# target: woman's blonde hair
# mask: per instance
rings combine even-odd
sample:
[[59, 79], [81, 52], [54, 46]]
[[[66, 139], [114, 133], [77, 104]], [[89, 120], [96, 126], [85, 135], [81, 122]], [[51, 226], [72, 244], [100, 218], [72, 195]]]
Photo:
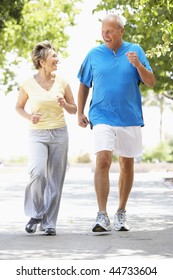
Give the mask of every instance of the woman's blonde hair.
[[40, 60], [46, 60], [47, 57], [50, 50], [54, 50], [55, 52], [55, 49], [51, 43], [47, 40], [43, 41], [38, 43], [37, 44], [33, 50], [31, 55], [33, 63], [36, 69], [42, 68], [41, 67]]

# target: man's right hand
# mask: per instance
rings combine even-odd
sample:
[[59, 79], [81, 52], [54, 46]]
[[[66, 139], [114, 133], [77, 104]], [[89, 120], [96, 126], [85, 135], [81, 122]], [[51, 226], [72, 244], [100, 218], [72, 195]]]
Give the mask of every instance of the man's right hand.
[[78, 116], [78, 122], [79, 126], [80, 126], [84, 128], [86, 128], [89, 123], [89, 121], [85, 115], [83, 114], [82, 114]]

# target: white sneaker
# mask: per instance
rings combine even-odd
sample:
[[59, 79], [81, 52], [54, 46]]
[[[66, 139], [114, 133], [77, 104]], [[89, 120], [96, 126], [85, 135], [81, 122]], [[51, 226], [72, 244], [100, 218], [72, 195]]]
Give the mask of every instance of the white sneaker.
[[101, 211], [97, 213], [96, 223], [95, 224], [92, 230], [94, 232], [100, 232], [111, 231], [110, 221], [108, 216], [106, 212], [105, 211]]
[[123, 208], [122, 210], [118, 210], [114, 217], [114, 229], [118, 231], [129, 231], [129, 227], [126, 221], [126, 212]]

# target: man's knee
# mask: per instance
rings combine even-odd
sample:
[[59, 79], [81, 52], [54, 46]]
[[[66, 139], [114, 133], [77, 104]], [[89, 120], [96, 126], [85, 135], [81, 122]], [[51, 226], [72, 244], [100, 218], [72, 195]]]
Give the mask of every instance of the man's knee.
[[130, 158], [120, 157], [119, 160], [120, 167], [121, 171], [127, 172], [131, 172], [129, 171], [133, 172], [134, 168], [134, 158]]
[[109, 169], [112, 161], [112, 156], [111, 152], [107, 151], [102, 151], [104, 152], [100, 152], [97, 154], [97, 158], [96, 162], [97, 168], [101, 169], [102, 170]]

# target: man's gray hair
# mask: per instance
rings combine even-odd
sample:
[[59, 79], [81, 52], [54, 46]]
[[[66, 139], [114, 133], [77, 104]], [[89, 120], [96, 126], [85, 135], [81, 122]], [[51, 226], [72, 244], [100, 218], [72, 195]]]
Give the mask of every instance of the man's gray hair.
[[105, 16], [102, 21], [108, 20], [112, 20], [111, 19], [116, 21], [117, 25], [121, 28], [124, 28], [125, 23], [125, 19], [121, 16], [116, 14], [109, 14]]

